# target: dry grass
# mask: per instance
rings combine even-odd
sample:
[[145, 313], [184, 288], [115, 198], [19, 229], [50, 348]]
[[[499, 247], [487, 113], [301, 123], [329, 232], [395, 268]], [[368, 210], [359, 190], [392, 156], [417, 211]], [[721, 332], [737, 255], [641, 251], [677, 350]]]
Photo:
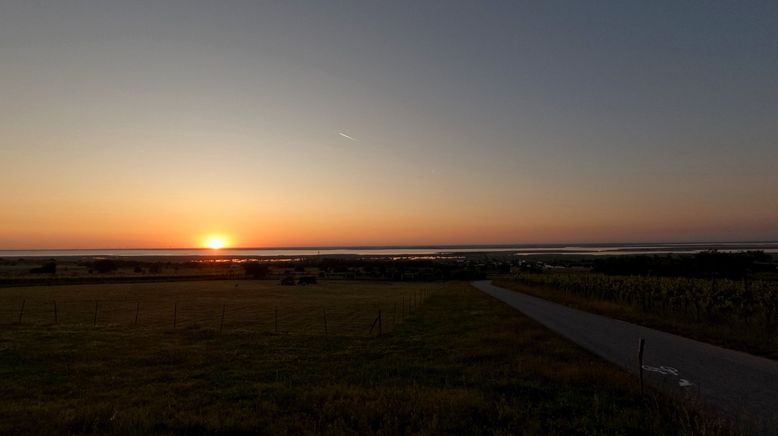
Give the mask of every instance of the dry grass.
[[[237, 329], [220, 334], [210, 329], [139, 329], [69, 325], [8, 325], [0, 335], [0, 434], [60, 434], [64, 433], [163, 434], [239, 433], [286, 434], [721, 434], [723, 427], [659, 396], [640, 397], [634, 378], [555, 335], [506, 306], [459, 282], [439, 286], [435, 294], [398, 328], [382, 338], [308, 335], [275, 335]], [[361, 299], [360, 283], [299, 290], [327, 294], [331, 303]], [[417, 285], [387, 284], [383, 292], [371, 291], [379, 300], [396, 292], [410, 292]], [[318, 303], [328, 300], [321, 294]]]
[[22, 324], [67, 326], [71, 325], [154, 328], [172, 328], [175, 320], [175, 328], [202, 328], [219, 329], [222, 325], [222, 310], [224, 310], [223, 329], [244, 329], [253, 331], [304, 334], [324, 334], [324, 319], [326, 315], [328, 333], [339, 335], [367, 335], [378, 311], [382, 310], [382, 328], [389, 332], [407, 313], [411, 305], [441, 286], [434, 284], [398, 284], [387, 282], [326, 282], [310, 286], [281, 286], [275, 281], [226, 281], [216, 281], [17, 287], [0, 289], [0, 324], [17, 324], [22, 311]]

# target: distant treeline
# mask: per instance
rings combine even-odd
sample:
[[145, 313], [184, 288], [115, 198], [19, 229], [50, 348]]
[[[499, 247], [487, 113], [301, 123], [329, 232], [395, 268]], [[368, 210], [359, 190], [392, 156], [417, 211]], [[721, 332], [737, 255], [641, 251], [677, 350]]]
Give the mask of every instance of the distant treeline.
[[295, 271], [300, 272], [306, 268], [312, 267], [318, 269], [322, 278], [331, 278], [341, 276], [356, 279], [395, 280], [408, 281], [457, 280], [478, 280], [486, 277], [488, 266], [469, 261], [456, 261], [424, 259], [399, 259], [341, 258], [309, 258], [294, 267]]
[[679, 277], [693, 277], [704, 278], [717, 277], [738, 280], [746, 278], [751, 274], [776, 271], [776, 265], [773, 261], [772, 256], [761, 251], [732, 252], [705, 251], [692, 255], [665, 255], [615, 256], [595, 260], [592, 267], [592, 271], [612, 275], [629, 275]]
[[[0, 284], [12, 285], [27, 282], [33, 283], [59, 281], [81, 282], [88, 278], [101, 282], [108, 279], [141, 280], [145, 277], [164, 278], [169, 276], [177, 280], [187, 277], [199, 279], [212, 276], [233, 279], [247, 278], [256, 279], [284, 279], [316, 276], [321, 279], [419, 281], [452, 280], [475, 280], [485, 278], [488, 271], [495, 269], [493, 264], [466, 260], [367, 258], [324, 258], [312, 257], [292, 260], [272, 259], [243, 259], [236, 261], [215, 258], [211, 259], [174, 261], [166, 260], [104, 259], [80, 260], [73, 262], [62, 261], [60, 266], [55, 258], [28, 270], [30, 274], [45, 276], [41, 279], [29, 277], [0, 277]], [[72, 265], [82, 268], [76, 273], [72, 273]], [[20, 261], [8, 261], [12, 265]], [[64, 267], [65, 274], [60, 274]]]

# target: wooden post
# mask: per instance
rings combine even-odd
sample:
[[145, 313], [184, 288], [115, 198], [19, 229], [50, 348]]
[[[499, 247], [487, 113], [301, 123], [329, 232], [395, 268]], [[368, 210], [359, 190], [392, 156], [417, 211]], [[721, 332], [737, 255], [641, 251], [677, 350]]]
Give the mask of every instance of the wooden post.
[[176, 328], [177, 318], [177, 302], [175, 302], [174, 305], [174, 313], [173, 322], [173, 326], [174, 330]]
[[139, 302], [140, 301], [136, 302], [136, 312], [135, 316], [134, 325], [136, 326], [138, 325], [139, 313]]
[[93, 327], [96, 326], [98, 309], [98, 305], [99, 303], [97, 299], [95, 302], [95, 306], [93, 323]]
[[54, 323], [57, 324], [58, 322], [58, 310], [56, 300], [53, 301], [54, 317]]
[[371, 325], [370, 330], [369, 328], [368, 336], [372, 335], [372, 333], [375, 327], [378, 322], [379, 318], [377, 317]]
[[325, 338], [328, 334], [327, 317], [326, 312], [326, 308], [322, 307], [323, 313], [324, 328], [324, 332]]
[[277, 335], [278, 333], [278, 309], [276, 305], [274, 313], [274, 323], [275, 327], [274, 330]]
[[219, 331], [221, 333], [223, 329], [225, 314], [226, 304], [223, 304], [220, 322]]
[[27, 300], [23, 299], [20, 310], [19, 314], [18, 323], [21, 324], [22, 322], [23, 315], [26, 301]]
[[645, 342], [644, 338], [640, 338], [639, 343], [638, 357], [639, 369], [640, 387], [641, 391], [641, 395], [644, 395], [644, 387], [643, 362], [644, 348]]

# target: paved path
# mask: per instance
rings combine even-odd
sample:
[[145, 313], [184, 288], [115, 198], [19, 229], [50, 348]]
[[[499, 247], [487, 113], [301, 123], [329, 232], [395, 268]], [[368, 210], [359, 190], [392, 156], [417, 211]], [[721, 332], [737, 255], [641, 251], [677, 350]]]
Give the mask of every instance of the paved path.
[[778, 435], [778, 362], [688, 339], [656, 330], [574, 309], [542, 299], [492, 285], [489, 281], [472, 282], [475, 287], [515, 308], [554, 331], [598, 355], [634, 373], [638, 372], [637, 351], [640, 338], [645, 338], [644, 371], [647, 383], [695, 398], [733, 418], [749, 432]]

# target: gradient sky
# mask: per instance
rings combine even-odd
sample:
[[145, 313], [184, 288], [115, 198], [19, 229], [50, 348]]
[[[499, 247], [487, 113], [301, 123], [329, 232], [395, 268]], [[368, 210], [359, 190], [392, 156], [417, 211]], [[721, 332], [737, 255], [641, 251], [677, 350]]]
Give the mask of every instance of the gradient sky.
[[331, 1], [19, 1], [0, 2], [0, 183], [4, 188], [0, 210], [0, 248], [198, 247], [208, 233], [225, 234], [235, 246], [352, 245], [391, 244], [778, 240], [778, 2], [620, 1], [575, 2]]

